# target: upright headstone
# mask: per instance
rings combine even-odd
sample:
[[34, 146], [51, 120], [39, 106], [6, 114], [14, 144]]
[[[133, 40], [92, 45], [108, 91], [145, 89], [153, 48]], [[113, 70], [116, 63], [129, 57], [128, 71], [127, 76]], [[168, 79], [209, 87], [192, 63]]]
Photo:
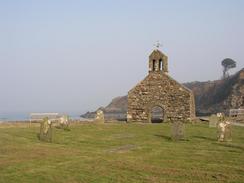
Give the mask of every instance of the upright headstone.
[[224, 121], [225, 117], [224, 113], [217, 113], [218, 121], [219, 122], [220, 122]]
[[231, 126], [230, 122], [226, 121], [221, 121], [220, 123], [219, 121], [218, 128], [218, 141], [222, 142], [225, 141], [230, 141], [232, 140], [231, 135]]
[[209, 119], [209, 127], [212, 128], [216, 128], [218, 123], [219, 119], [217, 116], [217, 115], [214, 114], [210, 116]]
[[95, 122], [100, 123], [104, 123], [105, 121], [105, 119], [104, 114], [102, 110], [97, 110], [95, 120]]
[[171, 127], [171, 136], [172, 140], [177, 140], [175, 141], [179, 140], [184, 139], [185, 133], [185, 127], [183, 122], [181, 121], [177, 121], [170, 123], [172, 124]]
[[126, 116], [127, 114], [127, 122], [130, 122], [132, 118], [132, 115], [127, 112]]
[[40, 131], [39, 138], [41, 141], [52, 142], [52, 123], [47, 117], [43, 119], [40, 125]]
[[225, 136], [225, 141], [232, 141], [232, 130], [231, 123], [227, 121], [226, 122]]

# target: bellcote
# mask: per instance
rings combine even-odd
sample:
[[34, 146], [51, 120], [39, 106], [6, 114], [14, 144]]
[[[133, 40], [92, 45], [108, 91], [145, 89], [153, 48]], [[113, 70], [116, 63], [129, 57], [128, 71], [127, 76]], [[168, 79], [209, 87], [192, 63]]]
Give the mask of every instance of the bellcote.
[[150, 54], [149, 59], [149, 73], [166, 73], [167, 75], [168, 71], [168, 57], [161, 52], [160, 50], [156, 49]]

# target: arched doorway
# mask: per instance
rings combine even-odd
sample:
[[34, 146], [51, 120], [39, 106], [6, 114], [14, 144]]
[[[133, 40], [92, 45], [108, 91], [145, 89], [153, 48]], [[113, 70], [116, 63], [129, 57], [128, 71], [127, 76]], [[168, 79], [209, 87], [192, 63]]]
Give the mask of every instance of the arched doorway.
[[164, 117], [165, 119], [164, 112], [164, 111], [162, 107], [158, 106], [154, 106], [151, 110], [149, 117], [149, 122], [154, 123], [160, 123], [164, 122]]

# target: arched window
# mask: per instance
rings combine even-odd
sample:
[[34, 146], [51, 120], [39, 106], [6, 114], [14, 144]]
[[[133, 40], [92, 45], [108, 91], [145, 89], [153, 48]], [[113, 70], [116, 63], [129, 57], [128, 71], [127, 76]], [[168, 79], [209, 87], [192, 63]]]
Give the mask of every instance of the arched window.
[[152, 68], [153, 66], [153, 71], [157, 70], [156, 69], [156, 60], [153, 60], [153, 64]]
[[158, 65], [158, 70], [161, 71], [161, 60], [159, 60]]
[[159, 59], [159, 70], [162, 71], [163, 69], [163, 60], [161, 59]]

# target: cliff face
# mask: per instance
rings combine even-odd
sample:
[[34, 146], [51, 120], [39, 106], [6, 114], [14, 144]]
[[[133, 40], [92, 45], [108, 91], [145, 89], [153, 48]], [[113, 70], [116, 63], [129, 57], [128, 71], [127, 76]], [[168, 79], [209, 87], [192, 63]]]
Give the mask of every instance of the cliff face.
[[[229, 109], [234, 108], [244, 108], [244, 68], [228, 78], [224, 80], [219, 80], [203, 82], [194, 82], [184, 83], [185, 86], [192, 90], [194, 94], [196, 107], [196, 111], [197, 115], [207, 115], [219, 112], [224, 112], [228, 114]], [[104, 108], [100, 108], [105, 112], [105, 117], [108, 119], [126, 119], [127, 105], [127, 95], [122, 97], [115, 97], [109, 105]], [[89, 112], [81, 116], [85, 118], [89, 118], [94, 117], [95, 112]]]
[[193, 91], [195, 98], [196, 106], [196, 110], [198, 115], [206, 115], [219, 112], [224, 112], [228, 114], [229, 109], [234, 108], [238, 108], [243, 107], [244, 103], [244, 69], [242, 69], [234, 75], [233, 75], [228, 78], [224, 80], [220, 80], [205, 82], [198, 82], [186, 83], [185, 85]]
[[121, 96], [123, 97], [118, 97], [114, 98], [110, 104], [106, 107], [105, 106], [105, 110], [104, 108], [105, 112], [125, 112], [126, 114], [127, 110], [127, 96]]

